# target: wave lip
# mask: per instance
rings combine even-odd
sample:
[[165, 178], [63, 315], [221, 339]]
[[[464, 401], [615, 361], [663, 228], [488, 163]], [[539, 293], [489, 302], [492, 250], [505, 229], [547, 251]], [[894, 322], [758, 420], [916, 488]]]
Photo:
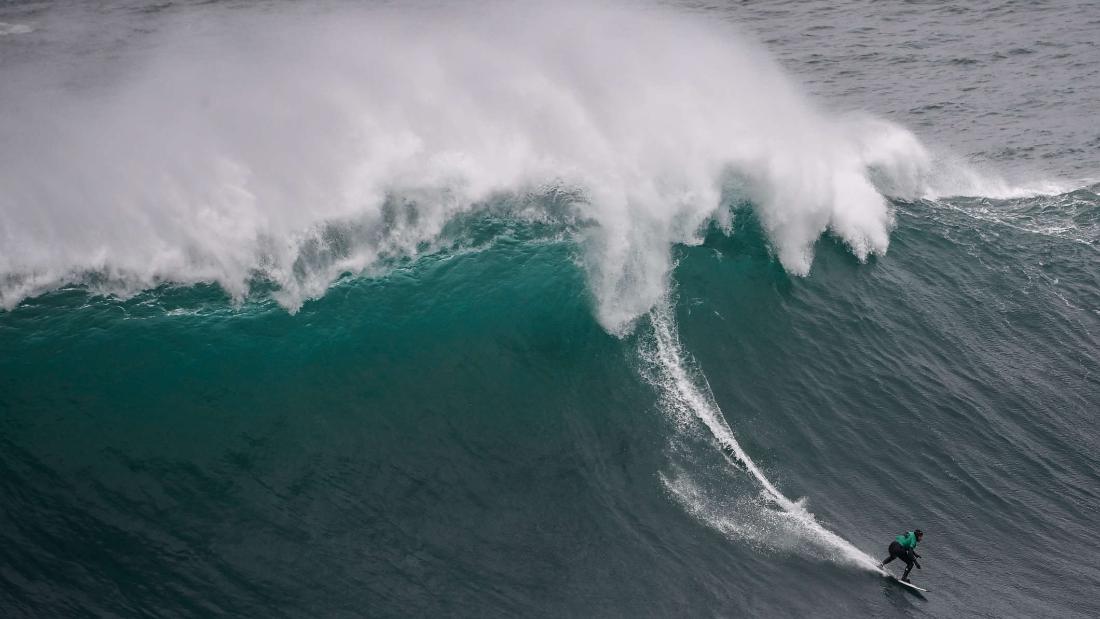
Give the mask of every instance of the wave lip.
[[[0, 305], [9, 309], [27, 296], [76, 282], [124, 295], [165, 283], [215, 282], [237, 301], [259, 280], [276, 286], [278, 301], [292, 312], [344, 274], [365, 272], [396, 256], [415, 256], [436, 245], [450, 222], [493, 204], [511, 204], [516, 218], [555, 218], [564, 210], [579, 225], [580, 263], [586, 272], [597, 318], [607, 331], [622, 336], [662, 298], [675, 244], [698, 244], [708, 225], [730, 227], [735, 204], [751, 204], [781, 265], [792, 275], [809, 274], [817, 240], [828, 231], [843, 240], [861, 261], [887, 251], [895, 216], [885, 195], [935, 195], [980, 188], [976, 180], [941, 182], [937, 160], [907, 129], [864, 115], [827, 115], [814, 105], [767, 54], [732, 27], [668, 9], [592, 7], [571, 3], [548, 8], [497, 4], [477, 19], [457, 8], [412, 9], [399, 7], [242, 15], [221, 10], [159, 16], [166, 21], [122, 76], [98, 85], [95, 97], [67, 88], [71, 74], [114, 62], [93, 56], [65, 60], [5, 100], [0, 132], [20, 145], [0, 155]], [[569, 201], [516, 199], [531, 195], [569, 194]]]
[[[670, 11], [571, 6], [549, 8], [494, 5], [487, 17], [473, 18], [455, 9], [435, 8], [430, 22], [413, 9], [335, 9], [327, 14], [225, 16], [192, 16], [185, 27], [165, 27], [138, 66], [91, 98], [65, 90], [65, 69], [39, 77], [43, 86], [15, 94], [11, 112], [0, 119], [0, 133], [19, 136], [22, 152], [0, 156], [0, 180], [8, 190], [0, 200], [0, 269], [8, 280], [3, 302], [8, 308], [29, 291], [76, 282], [90, 271], [138, 287], [164, 282], [214, 281], [238, 299], [258, 273], [281, 287], [289, 310], [319, 293], [343, 270], [366, 269], [385, 254], [412, 253], [437, 237], [448, 221], [502, 194], [520, 195], [544, 187], [565, 188], [579, 196], [570, 207], [590, 225], [580, 241], [598, 316], [609, 332], [623, 332], [661, 297], [674, 243], [696, 243], [708, 221], [729, 221], [729, 203], [746, 199], [757, 208], [784, 267], [794, 274], [808, 273], [815, 240], [827, 229], [843, 237], [861, 259], [886, 250], [892, 219], [888, 205], [866, 175], [866, 155], [845, 128], [815, 109], [768, 56], [731, 29]], [[308, 269], [310, 249], [334, 226], [355, 229], [337, 267]], [[108, 61], [92, 57], [76, 60], [77, 70]]]

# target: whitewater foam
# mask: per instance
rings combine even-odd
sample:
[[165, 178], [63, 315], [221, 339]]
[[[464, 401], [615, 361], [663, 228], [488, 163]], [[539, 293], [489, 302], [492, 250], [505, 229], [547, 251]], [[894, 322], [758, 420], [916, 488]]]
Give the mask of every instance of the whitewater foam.
[[[501, 6], [482, 18], [440, 8], [431, 18], [398, 9], [295, 17], [259, 16], [164, 37], [145, 65], [90, 99], [46, 88], [16, 97], [0, 128], [20, 140], [0, 161], [0, 177], [7, 191], [0, 200], [0, 272], [36, 286], [5, 286], [2, 302], [9, 308], [28, 291], [79, 280], [88, 272], [107, 272], [110, 280], [146, 287], [161, 281], [216, 281], [234, 297], [243, 296], [257, 273], [280, 286], [288, 308], [319, 294], [340, 272], [360, 270], [385, 255], [411, 252], [437, 236], [447, 221], [500, 193], [519, 193], [546, 186], [569, 188], [584, 198], [573, 205], [592, 224], [584, 236], [585, 260], [600, 320], [609, 330], [619, 332], [659, 298], [672, 243], [698, 241], [699, 230], [721, 209], [723, 181], [734, 174], [759, 210], [783, 264], [794, 273], [808, 272], [814, 241], [832, 224], [861, 257], [885, 250], [890, 219], [886, 203], [866, 179], [859, 155], [831, 122], [817, 113], [770, 59], [723, 28], [663, 11]], [[312, 253], [337, 228], [346, 240], [336, 251]]]
[[[663, 9], [558, 4], [551, 8], [488, 3], [471, 12], [458, 7], [288, 9], [280, 15], [215, 9], [170, 15], [138, 52], [59, 59], [17, 92], [4, 93], [0, 132], [13, 146], [0, 154], [0, 307], [11, 308], [25, 297], [73, 282], [120, 295], [165, 283], [216, 282], [238, 301], [258, 279], [276, 286], [278, 301], [292, 311], [346, 273], [359, 273], [393, 256], [414, 256], [433, 246], [448, 222], [502, 196], [566, 191], [571, 218], [585, 222], [579, 240], [597, 317], [608, 332], [623, 334], [662, 297], [674, 243], [697, 244], [709, 222], [730, 223], [730, 204], [748, 202], [757, 212], [779, 262], [791, 274], [808, 274], [816, 241], [828, 230], [844, 240], [860, 260], [886, 251], [894, 220], [883, 190], [926, 191], [933, 158], [909, 131], [868, 117], [834, 117], [818, 111], [772, 60], [733, 27]], [[112, 65], [104, 80], [80, 89], [74, 76]]]

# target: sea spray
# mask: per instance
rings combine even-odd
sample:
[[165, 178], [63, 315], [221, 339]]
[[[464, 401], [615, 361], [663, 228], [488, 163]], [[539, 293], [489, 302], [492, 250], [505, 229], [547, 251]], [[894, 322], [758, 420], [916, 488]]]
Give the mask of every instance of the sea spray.
[[[78, 88], [69, 69], [50, 67], [17, 92], [5, 92], [0, 134], [12, 136], [20, 147], [0, 153], [0, 303], [10, 309], [24, 297], [74, 282], [121, 295], [164, 283], [216, 282], [237, 300], [249, 294], [256, 281], [271, 282], [288, 310], [322, 294], [341, 274], [361, 272], [387, 257], [416, 255], [434, 242], [449, 221], [502, 196], [565, 190], [577, 196], [568, 208], [587, 225], [579, 240], [597, 316], [607, 330], [621, 335], [662, 296], [673, 243], [697, 243], [708, 221], [728, 219], [730, 201], [746, 201], [756, 209], [779, 260], [790, 273], [807, 274], [817, 238], [832, 229], [860, 259], [886, 251], [894, 216], [867, 172], [871, 164], [918, 179], [928, 156], [910, 132], [884, 121], [841, 120], [818, 111], [767, 55], [730, 26], [660, 9], [634, 10], [568, 4], [552, 8], [488, 4], [484, 15], [453, 9], [379, 8], [331, 7], [289, 15], [239, 14], [216, 8], [165, 21], [138, 52], [120, 52], [102, 81]], [[103, 58], [73, 58], [71, 70], [102, 69]]]

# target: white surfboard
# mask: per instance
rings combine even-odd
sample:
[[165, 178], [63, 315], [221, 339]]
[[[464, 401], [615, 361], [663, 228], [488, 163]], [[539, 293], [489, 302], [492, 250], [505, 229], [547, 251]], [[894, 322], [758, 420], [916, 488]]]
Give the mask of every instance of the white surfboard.
[[915, 585], [911, 583], [905, 582], [888, 572], [884, 571], [881, 573], [887, 578], [904, 587], [921, 592], [929, 592], [929, 590]]

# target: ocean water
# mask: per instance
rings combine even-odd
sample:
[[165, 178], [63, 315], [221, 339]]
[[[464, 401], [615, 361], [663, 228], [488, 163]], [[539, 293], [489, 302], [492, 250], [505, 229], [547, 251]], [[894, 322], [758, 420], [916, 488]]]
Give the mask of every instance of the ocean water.
[[[1100, 155], [1100, 7], [1071, 2], [492, 3], [14, 2], [0, 3], [0, 614], [6, 617], [771, 616], [1091, 617], [1100, 614], [1097, 520], [1100, 503]], [[918, 526], [926, 532], [914, 581], [932, 591], [919, 596], [884, 579], [874, 568], [894, 536]]]

